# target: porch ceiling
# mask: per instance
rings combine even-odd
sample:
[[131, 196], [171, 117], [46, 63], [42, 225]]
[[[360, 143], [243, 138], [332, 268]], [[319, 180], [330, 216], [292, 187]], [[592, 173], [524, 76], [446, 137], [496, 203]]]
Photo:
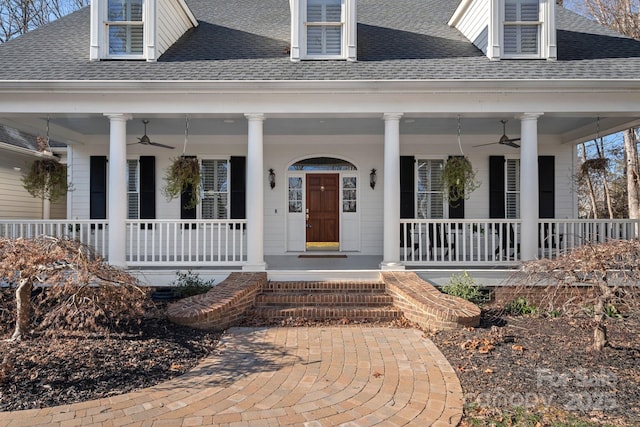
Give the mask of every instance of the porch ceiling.
[[[342, 117], [338, 118], [325, 115], [268, 116], [264, 124], [264, 135], [384, 135], [384, 123], [381, 117], [360, 116]], [[538, 125], [539, 133], [543, 135], [560, 135], [563, 142], [574, 142], [591, 139], [595, 136], [597, 116], [554, 114], [547, 114], [540, 117]], [[82, 136], [107, 135], [109, 131], [109, 120], [101, 115], [51, 115], [51, 135], [69, 143], [84, 142]], [[247, 121], [242, 115], [189, 115], [189, 134], [202, 136], [211, 135], [247, 135]], [[448, 114], [430, 116], [406, 115], [401, 119], [400, 132], [406, 135], [455, 135], [457, 131], [457, 116]], [[503, 114], [481, 116], [462, 115], [461, 120], [461, 135], [502, 135], [501, 120], [507, 120], [507, 134], [512, 137], [519, 136], [520, 130], [519, 120], [513, 115]], [[142, 120], [149, 119], [147, 131], [149, 135], [183, 135], [185, 128], [185, 117], [181, 115], [137, 115], [128, 123], [127, 134], [139, 136], [144, 132]], [[35, 115], [21, 115], [8, 118], [0, 117], [0, 122], [27, 131], [40, 134], [46, 129], [46, 117]], [[616, 116], [601, 119], [600, 131], [603, 135], [621, 130], [639, 118]]]

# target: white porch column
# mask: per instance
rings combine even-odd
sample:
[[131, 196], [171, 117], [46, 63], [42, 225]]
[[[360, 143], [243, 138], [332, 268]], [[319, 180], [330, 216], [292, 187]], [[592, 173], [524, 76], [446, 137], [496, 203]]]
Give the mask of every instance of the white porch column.
[[520, 117], [521, 123], [520, 196], [520, 213], [522, 222], [521, 229], [521, 257], [523, 261], [533, 260], [537, 258], [538, 239], [539, 207], [538, 174], [538, 159], [537, 122], [542, 113], [525, 113]]
[[127, 210], [126, 197], [127, 192], [126, 181], [126, 129], [127, 121], [131, 119], [131, 115], [125, 114], [104, 114], [110, 119], [110, 130], [108, 172], [109, 176], [108, 195], [108, 262], [112, 265], [119, 267], [126, 267], [126, 214]]
[[246, 184], [246, 193], [247, 207], [246, 211], [247, 223], [247, 263], [243, 269], [254, 271], [263, 271], [267, 268], [264, 259], [264, 188], [265, 182], [263, 152], [263, 123], [266, 117], [262, 114], [244, 114], [248, 121], [247, 179]]
[[386, 270], [393, 270], [404, 269], [404, 267], [400, 262], [400, 157], [399, 142], [400, 136], [399, 127], [400, 119], [403, 113], [386, 113], [383, 117], [385, 124], [384, 151], [384, 175], [383, 189], [384, 193], [383, 204], [383, 243], [384, 249], [381, 269]]

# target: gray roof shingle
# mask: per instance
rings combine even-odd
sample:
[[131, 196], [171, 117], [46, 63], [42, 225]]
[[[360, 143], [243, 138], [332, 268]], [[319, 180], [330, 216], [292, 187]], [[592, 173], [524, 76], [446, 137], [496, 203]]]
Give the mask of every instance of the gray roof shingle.
[[131, 61], [89, 61], [89, 8], [83, 9], [0, 46], [0, 80], [347, 80], [536, 79], [637, 79], [640, 74], [640, 42], [616, 34], [572, 12], [559, 8], [557, 15], [558, 61], [514, 60], [490, 61], [455, 29], [446, 25], [458, 2], [437, 0], [358, 0], [358, 62], [332, 61], [314, 61], [290, 62], [288, 54], [290, 17], [289, 0], [187, 0], [200, 25], [184, 34], [157, 62]]

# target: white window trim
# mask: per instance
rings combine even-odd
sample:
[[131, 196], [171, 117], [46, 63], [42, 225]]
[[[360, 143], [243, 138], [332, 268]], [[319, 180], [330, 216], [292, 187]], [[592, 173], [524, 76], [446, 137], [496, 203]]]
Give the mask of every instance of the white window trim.
[[[414, 219], [420, 219], [418, 215], [419, 213], [419, 200], [418, 196], [419, 192], [418, 185], [419, 179], [418, 162], [426, 160], [438, 160], [443, 162], [443, 168], [446, 163], [447, 157], [436, 156], [430, 155], [415, 155], [414, 174], [414, 180], [415, 184], [414, 193]], [[443, 207], [442, 218], [424, 218], [427, 219], [448, 219], [449, 214], [448, 203], [444, 189], [443, 189], [442, 193], [443, 197]], [[431, 191], [428, 193], [436, 193]]]
[[[231, 203], [231, 170], [230, 157], [216, 156], [203, 156], [198, 158], [200, 164], [201, 172], [201, 179], [205, 179], [202, 174], [203, 169], [202, 167], [203, 161], [208, 160], [212, 160], [225, 161], [227, 164], [227, 183], [226, 196], [227, 194], [226, 218], [203, 218], [202, 210], [204, 198], [204, 186], [202, 186], [201, 202], [198, 205], [196, 211], [196, 219], [202, 219], [221, 220], [230, 219]], [[214, 192], [218, 194], [223, 194], [223, 192]]]
[[509, 59], [536, 59], [557, 60], [557, 45], [555, 11], [556, 7], [555, 0], [539, 0], [540, 8], [539, 17], [539, 21], [526, 21], [525, 24], [539, 24], [539, 49], [538, 54], [534, 55], [530, 54], [516, 54], [508, 55], [504, 53], [504, 36], [505, 0], [488, 0], [490, 7], [489, 13], [490, 19], [487, 54], [488, 58], [492, 60]]
[[99, 60], [144, 60], [152, 62], [157, 60], [156, 39], [156, 16], [157, 0], [143, 0], [142, 7], [142, 20], [140, 25], [143, 27], [143, 49], [142, 54], [123, 54], [113, 55], [109, 54], [109, 25], [132, 25], [139, 24], [141, 21], [108, 21], [108, 0], [95, 0], [91, 2], [91, 13], [90, 60], [94, 61]]
[[[341, 12], [342, 18], [341, 22], [315, 22], [311, 23], [307, 22], [307, 0], [290, 0], [291, 14], [292, 19], [291, 28], [291, 38], [290, 57], [292, 61], [297, 62], [301, 60], [345, 60], [353, 62], [357, 61], [357, 19], [356, 0], [341, 0]], [[316, 26], [341, 26], [341, 55], [311, 55], [307, 53], [307, 29], [309, 25]]]

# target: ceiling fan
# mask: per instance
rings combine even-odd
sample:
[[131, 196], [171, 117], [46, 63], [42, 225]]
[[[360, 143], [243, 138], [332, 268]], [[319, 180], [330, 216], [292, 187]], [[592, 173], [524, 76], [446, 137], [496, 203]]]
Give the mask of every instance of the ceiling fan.
[[497, 142], [486, 143], [484, 144], [475, 145], [472, 147], [488, 146], [486, 145], [500, 144], [509, 146], [514, 148], [518, 148], [521, 146], [515, 143], [516, 141], [520, 141], [521, 138], [509, 138], [506, 134], [506, 126], [507, 120], [501, 120], [503, 127], [503, 134]]
[[[142, 121], [144, 125], [144, 135], [141, 137], [137, 139], [139, 140], [136, 144], [138, 144], [156, 146], [169, 149], [173, 149], [176, 147], [165, 145], [160, 143], [152, 142], [148, 136], [147, 135], [147, 125], [150, 121], [145, 119]], [[129, 145], [133, 145], [134, 144], [129, 144]]]

